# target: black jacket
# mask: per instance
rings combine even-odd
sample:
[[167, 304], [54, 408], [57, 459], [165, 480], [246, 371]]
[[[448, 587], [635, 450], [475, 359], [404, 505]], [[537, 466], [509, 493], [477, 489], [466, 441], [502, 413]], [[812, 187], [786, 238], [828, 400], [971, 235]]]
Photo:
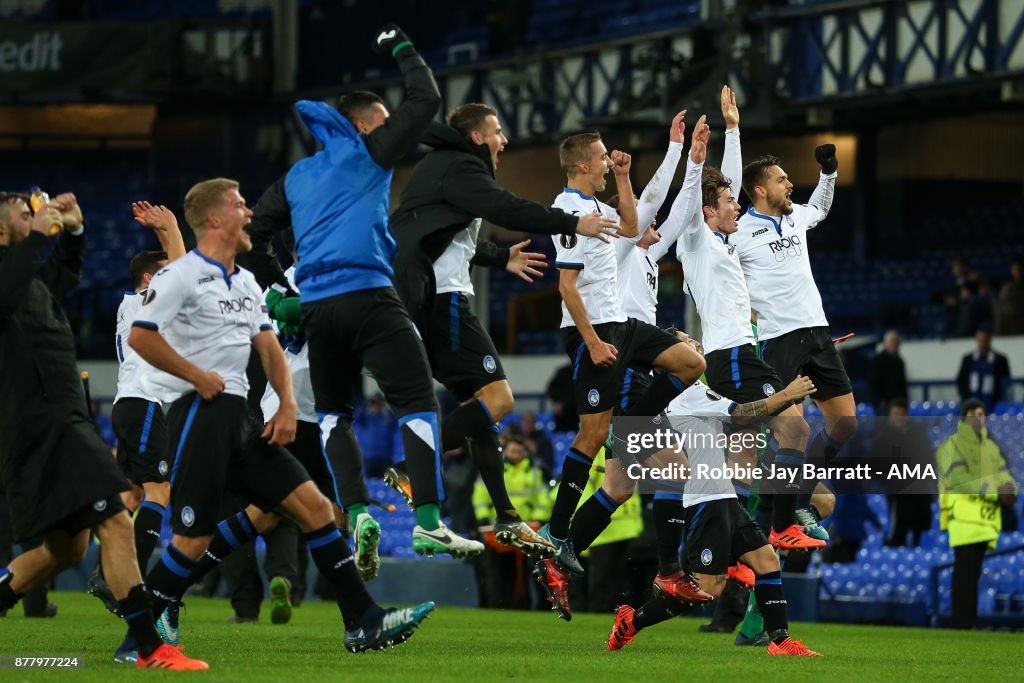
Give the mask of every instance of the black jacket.
[[69, 323], [57, 299], [75, 287], [79, 281], [85, 238], [62, 233], [55, 250], [46, 261], [40, 261], [48, 246], [47, 238], [34, 231], [23, 241], [8, 248], [0, 248], [0, 453], [17, 453], [73, 416], [89, 420], [82, 382], [77, 365], [75, 345]]
[[[477, 145], [450, 126], [433, 122], [420, 141], [434, 149], [416, 166], [402, 194], [398, 208], [391, 218], [392, 229], [398, 242], [395, 266], [397, 288], [414, 319], [420, 319], [433, 302], [435, 291], [432, 264], [445, 250], [457, 233], [478, 217], [511, 230], [550, 235], [575, 233], [578, 217], [519, 197], [497, 185], [489, 150], [486, 145]], [[509, 252], [482, 241], [472, 262], [476, 265], [504, 267]]]
[[[370, 155], [381, 168], [392, 169], [412, 148], [438, 110], [440, 95], [432, 73], [416, 50], [406, 48], [399, 53], [397, 60], [404, 79], [405, 99], [391, 114], [385, 124], [363, 137]], [[285, 190], [285, 174], [267, 188], [254, 208], [254, 214], [248, 230], [253, 244], [252, 251], [239, 257], [239, 264], [253, 272], [260, 286], [265, 288], [276, 283], [288, 289], [288, 284], [271, 244], [275, 234], [291, 225], [291, 214]]]

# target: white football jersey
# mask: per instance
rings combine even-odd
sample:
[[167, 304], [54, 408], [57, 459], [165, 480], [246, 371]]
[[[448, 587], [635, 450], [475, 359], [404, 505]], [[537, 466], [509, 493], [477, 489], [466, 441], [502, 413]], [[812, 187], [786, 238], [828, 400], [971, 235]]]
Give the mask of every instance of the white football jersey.
[[475, 254], [479, 234], [482, 224], [482, 219], [476, 218], [464, 229], [457, 233], [441, 255], [433, 264], [437, 294], [456, 292], [462, 292], [472, 296], [474, 291], [470, 275], [470, 263]]
[[[251, 347], [251, 339], [262, 331], [273, 329], [260, 288], [251, 272], [238, 267], [230, 275], [222, 264], [207, 257], [195, 249], [158, 272], [153, 278], [138, 310], [133, 325], [159, 331], [176, 352], [203, 370], [216, 372], [225, 380], [225, 393], [246, 398], [249, 387], [246, 371]], [[195, 389], [187, 381], [164, 373], [154, 380], [174, 400]]]
[[[302, 345], [297, 353], [288, 348], [284, 349], [284, 354], [291, 371], [294, 397], [297, 405], [297, 419], [301, 421], [318, 423], [310, 374], [307, 343]], [[268, 382], [264, 395], [261, 401], [261, 409], [265, 421], [269, 420], [279, 409], [280, 401], [272, 385]], [[294, 265], [285, 272], [285, 276], [292, 289], [298, 294], [299, 290], [294, 280], [295, 268]], [[284, 288], [277, 284], [273, 284], [264, 294], [264, 301], [271, 290], [275, 289], [281, 293], [285, 293]]]
[[701, 319], [702, 337], [701, 342], [705, 353], [755, 343], [750, 323], [751, 302], [736, 248], [731, 242], [731, 236], [713, 232], [705, 222], [701, 206], [701, 178], [703, 166], [688, 159], [684, 184], [672, 207], [673, 219], [681, 221], [683, 228], [677, 243], [677, 256], [682, 264], [685, 283], [694, 301]]
[[144, 376], [165, 374], [150, 365], [135, 352], [128, 343], [132, 325], [146, 292], [142, 290], [141, 292], [125, 291], [123, 299], [117, 310], [115, 344], [116, 356], [119, 364], [117, 386], [114, 404], [124, 398], [139, 398], [150, 401], [161, 403], [167, 400], [167, 395], [156, 395], [157, 386], [152, 380], [147, 381]]
[[[556, 249], [556, 267], [560, 269], [573, 269], [581, 271], [577, 280], [577, 287], [589, 318], [592, 325], [611, 322], [625, 322], [627, 318], [620, 305], [617, 281], [616, 247], [612, 244], [603, 242], [599, 239], [572, 234], [552, 236]], [[618, 220], [618, 213], [609, 206], [576, 190], [565, 188], [564, 192], [556, 197], [552, 206], [570, 214], [581, 216], [598, 212], [606, 217]], [[561, 327], [574, 327], [575, 323], [563, 301]]]
[[808, 205], [795, 205], [789, 216], [775, 217], [755, 213], [752, 205], [740, 219], [738, 231], [732, 236], [749, 289], [752, 307], [757, 312], [759, 339], [766, 340], [776, 338], [794, 330], [828, 325], [819, 292], [814, 281], [809, 259], [806, 233], [826, 217], [831, 204], [836, 175], [822, 175]]
[[729, 478], [693, 477], [698, 465], [703, 464], [710, 468], [723, 467], [726, 463], [725, 448], [721, 446], [725, 441], [724, 425], [736, 404], [716, 393], [698, 380], [675, 398], [665, 410], [673, 429], [687, 438], [685, 447], [691, 475], [685, 483], [683, 498], [684, 508], [712, 500], [736, 498], [735, 489]]

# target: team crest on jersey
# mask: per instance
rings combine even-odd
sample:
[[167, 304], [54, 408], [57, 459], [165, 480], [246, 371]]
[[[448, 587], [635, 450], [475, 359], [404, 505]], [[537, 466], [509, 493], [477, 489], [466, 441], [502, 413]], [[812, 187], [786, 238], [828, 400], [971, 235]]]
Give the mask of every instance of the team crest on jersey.
[[143, 297], [142, 305], [145, 306], [149, 304], [154, 301], [157, 295], [157, 292], [151, 288], [146, 290], [146, 291]]
[[769, 383], [765, 383], [762, 388], [764, 393], [766, 397], [770, 397], [776, 393], [774, 387]]
[[704, 566], [708, 566], [712, 563], [713, 559], [713, 555], [711, 549], [705, 548], [701, 553], [700, 557], [701, 561]]
[[706, 393], [706, 397], [711, 401], [717, 401], [722, 400], [722, 396], [711, 390], [707, 388]]
[[484, 370], [488, 373], [494, 373], [496, 370], [496, 361], [492, 355], [486, 355], [483, 359], [483, 366]]
[[794, 226], [794, 221], [791, 215], [786, 215], [784, 218], [789, 226], [792, 227]]
[[158, 465], [158, 470], [161, 476], [166, 476], [168, 472], [168, 464], [166, 460], [161, 460]]
[[194, 524], [195, 518], [194, 512], [192, 508], [187, 506], [182, 509], [181, 516], [181, 521], [186, 527], [190, 527]]
[[588, 402], [591, 406], [596, 407], [600, 400], [600, 395], [597, 389], [592, 389], [588, 392], [587, 399], [588, 397]]
[[103, 500], [96, 501], [93, 505], [94, 510], [98, 512], [103, 512], [107, 507], [107, 500], [103, 499]]
[[576, 246], [578, 241], [576, 234], [570, 235], [562, 235], [560, 238], [560, 242], [563, 248], [567, 249], [571, 249]]

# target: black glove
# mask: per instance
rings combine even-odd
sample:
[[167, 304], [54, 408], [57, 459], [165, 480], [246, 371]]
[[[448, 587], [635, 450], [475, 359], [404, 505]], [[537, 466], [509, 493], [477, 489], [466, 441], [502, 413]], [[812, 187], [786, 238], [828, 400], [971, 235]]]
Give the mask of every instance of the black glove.
[[374, 51], [383, 55], [392, 55], [395, 48], [405, 43], [411, 46], [411, 42], [406, 34], [397, 25], [389, 24], [383, 27], [376, 32], [373, 46]]
[[815, 158], [821, 167], [824, 174], [830, 175], [836, 172], [838, 168], [838, 161], [836, 157], [836, 147], [832, 144], [825, 144], [815, 148]]

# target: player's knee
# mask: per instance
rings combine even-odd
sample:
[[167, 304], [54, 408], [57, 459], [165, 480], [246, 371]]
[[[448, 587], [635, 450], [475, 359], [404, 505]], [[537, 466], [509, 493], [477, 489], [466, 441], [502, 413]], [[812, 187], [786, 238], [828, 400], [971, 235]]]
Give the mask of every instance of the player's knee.
[[478, 393], [477, 398], [483, 402], [494, 421], [499, 422], [513, 410], [514, 404], [514, 398], [510, 386], [507, 381], [503, 380], [502, 381], [494, 382], [486, 386]]
[[854, 416], [843, 416], [835, 419], [829, 431], [829, 437], [835, 442], [843, 443], [851, 438], [857, 432], [859, 425], [858, 419]]
[[726, 582], [716, 580], [714, 581], [706, 582], [708, 585], [701, 584], [701, 589], [705, 592], [712, 596], [712, 598], [717, 599], [721, 596]]
[[779, 558], [770, 545], [765, 545], [743, 558], [744, 563], [759, 577], [765, 574], [781, 571], [781, 564]]
[[145, 496], [147, 500], [158, 505], [165, 507], [169, 504], [170, 490], [170, 486], [169, 482], [153, 482], [144, 485]]
[[793, 447], [794, 443], [799, 442], [805, 445], [811, 429], [805, 419], [792, 406], [772, 421], [771, 426], [781, 447]]
[[626, 478], [621, 481], [611, 481], [607, 478], [602, 486], [608, 496], [612, 498], [617, 504], [621, 505], [630, 499], [634, 493], [635, 487], [633, 480]]
[[172, 538], [172, 545], [180, 552], [187, 557], [193, 560], [197, 560], [202, 556], [210, 542], [212, 536], [188, 537], [176, 535]]

